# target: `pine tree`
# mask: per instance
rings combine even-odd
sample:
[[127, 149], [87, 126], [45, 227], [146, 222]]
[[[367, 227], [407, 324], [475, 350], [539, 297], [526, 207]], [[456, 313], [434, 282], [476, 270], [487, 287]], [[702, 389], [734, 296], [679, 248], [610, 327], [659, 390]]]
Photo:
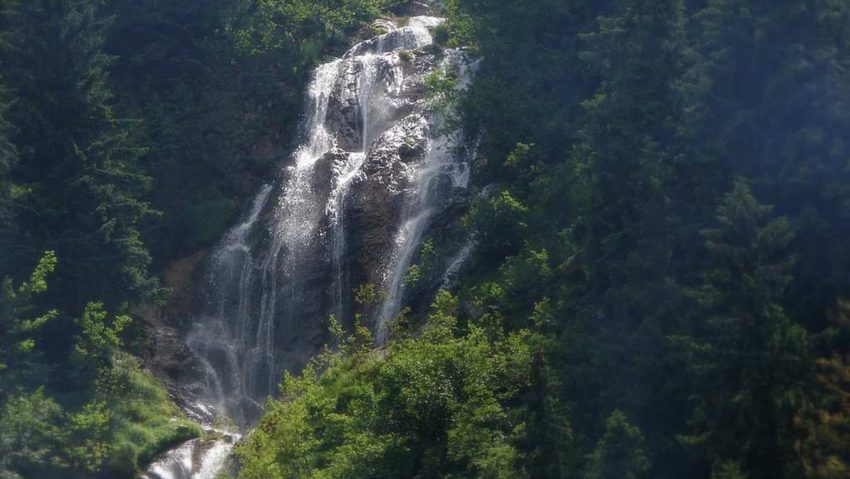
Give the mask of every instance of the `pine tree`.
[[824, 329], [828, 310], [850, 285], [846, 272], [850, 265], [850, 257], [843, 241], [849, 235], [850, 173], [846, 161], [850, 148], [844, 138], [850, 124], [845, 106], [850, 100], [850, 84], [847, 80], [850, 44], [850, 4], [840, 0], [780, 0], [772, 2], [753, 0], [711, 0], [704, 3], [693, 17], [694, 40], [692, 44], [697, 56], [693, 71], [701, 98], [694, 107], [693, 133], [706, 160], [721, 159], [721, 168], [730, 169], [751, 179], [754, 190], [795, 225], [800, 260], [795, 267], [795, 281], [787, 292], [796, 299], [789, 301], [790, 312], [811, 330]]
[[794, 419], [804, 401], [809, 371], [807, 336], [803, 328], [789, 320], [778, 301], [791, 279], [790, 270], [794, 259], [786, 252], [794, 234], [786, 218], [770, 219], [771, 208], [758, 203], [744, 182], [739, 180], [718, 209], [718, 227], [705, 232], [706, 245], [714, 266], [706, 274], [705, 285], [699, 295], [702, 306], [709, 316], [703, 338], [697, 341], [694, 369], [696, 375], [698, 404], [692, 421], [697, 433], [692, 439], [708, 453], [710, 462], [738, 462], [752, 479], [799, 477], [799, 459], [795, 447], [799, 432]]
[[16, 210], [21, 231], [20, 243], [29, 244], [31, 250], [54, 249], [63, 260], [57, 271], [59, 299], [66, 312], [79, 310], [88, 299], [99, 298], [114, 306], [128, 300], [151, 299], [158, 291], [157, 280], [148, 273], [150, 258], [138, 229], [139, 221], [155, 213], [143, 199], [151, 183], [138, 164], [138, 157], [144, 151], [133, 138], [134, 122], [117, 118], [112, 109], [106, 74], [111, 58], [102, 52], [104, 21], [97, 16], [97, 2], [79, 0], [37, 0], [20, 4], [12, 36], [15, 52], [3, 60], [9, 67], [8, 79], [19, 99], [12, 112], [17, 129], [12, 138], [20, 153], [20, 161], [14, 172], [14, 179], [29, 192]]
[[599, 441], [596, 449], [590, 458], [589, 469], [585, 479], [638, 479], [646, 476], [649, 469], [649, 463], [643, 450], [643, 436], [640, 430], [630, 422], [621, 411], [614, 411], [607, 419], [605, 433]]
[[682, 58], [682, 3], [677, 1], [663, 2], [622, 1], [621, 9], [616, 15], [598, 18], [598, 30], [584, 36], [588, 46], [581, 58], [603, 78], [599, 89], [585, 104], [587, 118], [581, 141], [573, 153], [573, 168], [580, 183], [574, 197], [578, 219], [576, 227], [581, 233], [590, 288], [596, 297], [609, 296], [608, 307], [604, 314], [616, 321], [635, 323], [640, 321], [641, 312], [652, 309], [640, 304], [640, 294], [630, 294], [629, 287], [638, 284], [658, 284], [663, 282], [669, 253], [668, 211], [670, 199], [666, 192], [672, 180], [672, 169], [677, 160], [679, 135], [676, 125], [679, 100], [674, 85], [680, 73]]
[[[8, 93], [0, 82], [0, 244], [8, 244], [8, 237], [13, 233], [13, 211], [12, 204], [14, 192], [11, 171], [17, 162], [17, 152], [14, 145], [8, 139], [11, 125], [6, 118], [8, 107]], [[4, 259], [0, 257], [0, 265]]]
[[831, 318], [832, 326], [818, 337], [818, 358], [816, 362], [816, 387], [812, 389], [813, 406], [800, 418], [807, 433], [802, 449], [805, 463], [806, 477], [814, 479], [836, 479], [850, 476], [850, 450], [846, 447], [850, 442], [850, 301], [839, 301]]
[[567, 420], [568, 416], [555, 394], [555, 389], [552, 385], [551, 373], [543, 349], [536, 351], [531, 366], [531, 387], [526, 398], [528, 420], [526, 426], [526, 434], [523, 442], [526, 452], [524, 460], [529, 477], [543, 479], [557, 479], [567, 477], [568, 454], [572, 445], [572, 433]]
[[[679, 321], [674, 311], [681, 296], [671, 264], [674, 233], [671, 227], [671, 187], [675, 182], [675, 168], [682, 154], [682, 134], [678, 127], [681, 101], [676, 85], [683, 71], [683, 4], [679, 1], [652, 2], [623, 0], [615, 13], [598, 19], [596, 29], [582, 37], [587, 47], [580, 57], [600, 80], [596, 93], [584, 102], [585, 123], [570, 159], [572, 179], [568, 207], [573, 223], [568, 231], [579, 252], [572, 261], [583, 276], [583, 281], [571, 286], [569, 302], [589, 337], [579, 343], [582, 351], [578, 394], [588, 396], [579, 401], [585, 406], [578, 410], [585, 431], [597, 428], [601, 410], [623, 409], [632, 413], [641, 427], [654, 429], [649, 439], [661, 437], [654, 428], [677, 428], [680, 405], [672, 404], [672, 395], [660, 395], [665, 358], [665, 338]], [[657, 414], [658, 404], [664, 404], [669, 416], [661, 417]], [[665, 467], [673, 461], [651, 461]], [[667, 451], [657, 453], [667, 456], [675, 454]]]
[[[12, 203], [14, 194], [13, 183], [11, 175], [13, 167], [17, 164], [17, 150], [9, 138], [12, 132], [12, 126], [8, 119], [8, 111], [13, 98], [12, 93], [5, 87], [5, 79], [0, 75], [0, 245], [6, 245], [10, 244], [9, 237], [14, 233], [14, 217]], [[6, 24], [13, 21], [12, 3], [7, 1], [0, 1], [0, 56], [10, 52], [10, 43], [7, 35], [2, 33], [5, 29]], [[8, 259], [0, 257], [0, 266]], [[0, 66], [4, 65], [0, 61]]]

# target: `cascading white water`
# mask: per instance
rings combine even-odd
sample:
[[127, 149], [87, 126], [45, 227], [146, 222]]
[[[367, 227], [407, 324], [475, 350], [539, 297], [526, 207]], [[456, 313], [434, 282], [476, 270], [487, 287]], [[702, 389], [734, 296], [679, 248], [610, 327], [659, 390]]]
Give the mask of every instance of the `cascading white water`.
[[169, 451], [149, 466], [147, 470], [139, 479], [215, 479], [219, 476], [219, 472], [224, 468], [235, 444], [242, 436], [221, 431], [210, 430], [210, 434], [219, 434], [220, 438], [211, 440], [195, 439], [188, 441]]
[[[387, 322], [399, 309], [404, 291], [401, 280], [439, 202], [434, 190], [439, 178], [453, 174], [455, 186], [465, 188], [462, 165], [456, 165], [451, 142], [444, 136], [436, 133], [435, 114], [429, 110], [423, 93], [426, 75], [460, 57], [450, 51], [445, 61], [418, 66], [402, 53], [432, 44], [431, 30], [443, 21], [434, 17], [412, 17], [406, 25], [352, 47], [343, 57], [317, 67], [309, 87], [301, 144], [276, 185], [259, 193], [245, 221], [230, 231], [212, 255], [202, 289], [206, 299], [186, 340], [203, 369], [203, 384], [198, 388], [200, 396], [244, 427], [260, 416], [264, 399], [273, 393], [284, 368], [301, 365], [317, 348], [329, 313], [350, 321], [355, 272], [361, 282], [363, 271], [352, 272], [352, 258], [363, 251], [352, 251], [349, 204], [354, 191], [360, 200], [374, 194], [371, 175], [388, 177], [381, 186], [387, 193], [377, 203], [366, 208], [391, 208], [395, 216], [386, 215], [382, 231], [388, 235], [376, 282], [390, 294], [378, 311], [376, 329], [379, 341], [384, 341]], [[424, 155], [418, 160], [401, 160], [398, 151], [409, 144], [420, 145]]]
[[[218, 313], [204, 317], [203, 328], [195, 328], [187, 339], [208, 379], [206, 391], [213, 403], [223, 408], [228, 406], [227, 399], [233, 390], [244, 391], [251, 388], [251, 375], [244, 371], [263, 358], [257, 357], [258, 349], [250, 338], [250, 298], [248, 294], [255, 280], [255, 271], [249, 238], [270, 195], [272, 188], [268, 185], [263, 187], [252, 203], [252, 207], [246, 219], [227, 233], [220, 246], [211, 257], [212, 270], [217, 276], [212, 280], [228, 289], [220, 289], [211, 306]], [[219, 374], [213, 362], [216, 355], [223, 355], [230, 370], [228, 375]], [[225, 383], [224, 378], [231, 380]]]
[[[462, 63], [463, 55], [451, 49], [440, 62], [433, 52], [418, 50], [432, 43], [431, 30], [443, 20], [432, 17], [412, 17], [406, 25], [352, 47], [343, 57], [317, 67], [309, 86], [300, 144], [275, 185], [261, 189], [243, 221], [229, 232], [209, 257], [200, 291], [202, 302], [186, 341], [198, 360], [200, 381], [192, 387], [200, 400], [233, 420], [242, 431], [260, 417], [265, 399], [273, 394], [284, 369], [300, 367], [326, 341], [326, 319], [331, 313], [350, 325], [356, 308], [351, 299], [353, 288], [369, 280], [387, 292], [387, 299], [372, 312], [378, 342], [386, 340], [388, 324], [401, 307], [405, 291], [403, 278], [426, 231], [451, 190], [467, 188], [469, 168], [455, 153], [453, 140], [441, 132], [440, 120], [425, 98], [427, 76], [437, 69]], [[191, 474], [182, 472], [186, 454], [174, 451], [151, 477], [188, 478], [207, 477], [196, 459]], [[208, 451], [229, 451], [227, 444], [214, 444]]]
[[[393, 258], [393, 267], [389, 270], [387, 279], [388, 293], [377, 312], [376, 337], [379, 343], [384, 343], [388, 338], [389, 323], [400, 311], [404, 298], [406, 273], [422, 241], [423, 234], [427, 230], [434, 215], [441, 208], [441, 182], [449, 181], [453, 188], [467, 188], [469, 181], [469, 168], [467, 163], [454, 161], [457, 154], [457, 141], [462, 138], [458, 131], [452, 135], [442, 132], [442, 118], [436, 114], [431, 117], [431, 129], [437, 132], [415, 177], [415, 193], [405, 206], [404, 216], [405, 220], [395, 239], [396, 247]], [[459, 51], [449, 51], [442, 64], [442, 69], [453, 69], [457, 75], [458, 88], [466, 88], [474, 68], [467, 61], [465, 54]], [[450, 268], [458, 266], [450, 264]]]

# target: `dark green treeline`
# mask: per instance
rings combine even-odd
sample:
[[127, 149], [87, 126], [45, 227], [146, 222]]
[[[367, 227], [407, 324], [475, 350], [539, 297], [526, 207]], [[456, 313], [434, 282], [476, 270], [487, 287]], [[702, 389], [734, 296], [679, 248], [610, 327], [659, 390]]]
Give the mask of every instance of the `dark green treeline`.
[[[847, 238], [850, 175], [847, 104], [850, 99], [850, 5], [841, 1], [505, 1], [458, 0], [449, 2], [456, 43], [472, 45], [484, 59], [478, 81], [462, 105], [469, 130], [483, 134], [486, 164], [481, 166], [479, 181], [498, 184], [502, 193], [478, 206], [483, 211], [498, 209], [505, 195], [514, 199], [524, 231], [506, 248], [490, 248], [481, 264], [546, 250], [552, 277], [509, 299], [503, 308], [516, 308], [519, 297], [552, 303], [557, 325], [550, 360], [580, 451], [591, 451], [614, 411], [620, 410], [642, 430], [649, 467], [643, 477], [840, 477], [847, 474], [847, 402], [847, 327], [844, 300], [850, 292]], [[513, 322], [532, 315], [528, 302], [511, 315]], [[576, 468], [592, 468], [592, 461], [578, 460]], [[487, 231], [486, 237], [500, 237], [501, 231]]]

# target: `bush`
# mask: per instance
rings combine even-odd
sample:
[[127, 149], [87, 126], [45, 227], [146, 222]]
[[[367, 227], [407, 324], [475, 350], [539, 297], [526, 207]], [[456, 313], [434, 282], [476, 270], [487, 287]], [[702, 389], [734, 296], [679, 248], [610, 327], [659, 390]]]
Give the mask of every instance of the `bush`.
[[203, 432], [199, 425], [184, 418], [181, 411], [175, 406], [162, 384], [151, 374], [141, 369], [137, 359], [127, 355], [122, 355], [115, 360], [114, 376], [115, 384], [121, 385], [118, 393], [110, 399], [110, 409], [112, 413], [112, 438], [113, 450], [107, 462], [107, 469], [127, 474], [139, 470], [149, 463], [158, 455], [176, 445], [193, 438], [199, 437]]

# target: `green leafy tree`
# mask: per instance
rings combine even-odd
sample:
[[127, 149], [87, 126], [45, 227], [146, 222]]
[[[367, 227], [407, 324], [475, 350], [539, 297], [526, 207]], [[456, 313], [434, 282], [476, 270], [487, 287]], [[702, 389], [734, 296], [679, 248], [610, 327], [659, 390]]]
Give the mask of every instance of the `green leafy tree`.
[[65, 463], [61, 453], [61, 448], [65, 435], [61, 423], [63, 411], [60, 405], [44, 394], [43, 388], [31, 394], [17, 393], [5, 400], [0, 408], [0, 477], [11, 479], [34, 477], [48, 477], [42, 474], [49, 474], [52, 468], [60, 467]]
[[427, 341], [436, 342], [445, 342], [450, 340], [454, 337], [456, 330], [458, 299], [446, 290], [441, 290], [438, 292], [432, 307], [434, 309], [428, 317], [425, 325], [422, 330], [422, 338]]
[[59, 316], [57, 311], [39, 312], [35, 302], [36, 297], [47, 290], [47, 278], [56, 269], [57, 259], [55, 253], [48, 251], [43, 256], [27, 281], [15, 286], [10, 277], [3, 280], [0, 292], [0, 401], [16, 389], [40, 383], [46, 370], [40, 360], [40, 351], [35, 347], [39, 332], [44, 325]]
[[112, 418], [106, 404], [95, 400], [84, 405], [82, 410], [69, 415], [67, 427], [68, 438], [65, 443], [63, 448], [71, 469], [77, 471], [87, 471], [91, 473], [95, 473], [101, 470], [101, 466], [112, 450], [110, 442], [110, 422]]
[[507, 190], [503, 190], [489, 198], [479, 201], [471, 215], [468, 219], [481, 239], [486, 254], [502, 257], [517, 253], [522, 245], [522, 239], [527, 229], [526, 216], [529, 208]]
[[440, 292], [434, 302], [432, 311], [420, 336], [392, 341], [381, 351], [351, 351], [344, 348], [338, 353], [326, 353], [305, 369], [300, 377], [287, 374], [281, 387], [282, 399], [271, 402], [264, 418], [249, 439], [237, 447], [243, 466], [240, 478], [287, 477], [336, 478], [353, 477], [385, 478], [398, 477], [472, 477], [513, 478], [534, 477], [520, 465], [526, 420], [539, 424], [554, 418], [534, 416], [519, 405], [531, 389], [532, 342], [529, 333], [517, 333], [494, 343], [478, 328], [463, 334], [456, 328], [458, 299], [447, 292]]
[[76, 358], [84, 369], [88, 369], [95, 373], [111, 366], [111, 360], [114, 354], [119, 350], [123, 343], [120, 335], [126, 326], [133, 321], [128, 315], [119, 315], [110, 320], [102, 303], [88, 303], [79, 322], [81, 332], [74, 347], [74, 351]]

